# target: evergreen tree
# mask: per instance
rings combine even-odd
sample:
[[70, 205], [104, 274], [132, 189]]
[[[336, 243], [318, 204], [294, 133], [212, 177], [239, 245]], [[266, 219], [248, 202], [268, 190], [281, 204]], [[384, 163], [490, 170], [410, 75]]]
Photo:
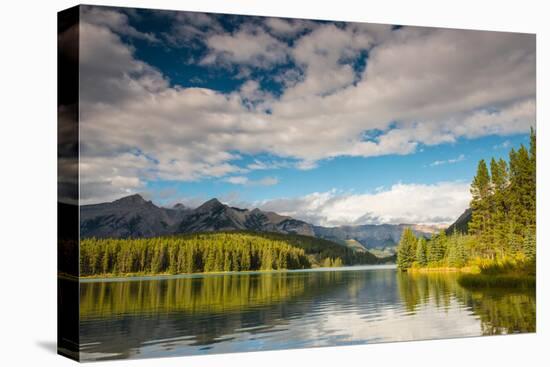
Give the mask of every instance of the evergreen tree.
[[536, 239], [535, 232], [532, 230], [534, 229], [530, 229], [526, 231], [526, 235], [524, 239], [523, 250], [524, 253], [527, 259], [533, 261], [536, 259]]
[[420, 237], [417, 244], [416, 251], [416, 261], [418, 265], [422, 267], [427, 266], [428, 262], [427, 255], [427, 242], [425, 238], [424, 237]]
[[470, 190], [472, 197], [471, 203], [470, 205], [472, 209], [472, 218], [469, 224], [469, 229], [470, 233], [476, 235], [479, 240], [479, 251], [483, 256], [487, 257], [491, 255], [490, 227], [491, 215], [491, 204], [489, 199], [491, 194], [491, 181], [485, 160], [482, 159], [478, 165], [476, 176], [474, 178]]
[[441, 231], [432, 237], [428, 244], [428, 252], [427, 250], [428, 258], [428, 262], [432, 264], [438, 263], [444, 259], [446, 255], [447, 249], [447, 240], [446, 236], [445, 231]]
[[459, 235], [456, 230], [448, 240], [447, 262], [450, 267], [454, 267], [458, 268], [462, 267], [466, 264], [467, 258], [465, 247], [465, 241], [463, 240], [463, 236]]
[[506, 250], [507, 243], [506, 239], [507, 235], [507, 228], [506, 221], [508, 208], [507, 207], [508, 168], [506, 162], [501, 158], [498, 162], [493, 158], [490, 165], [491, 173], [492, 195], [490, 203], [491, 205], [491, 233], [488, 237], [494, 248], [498, 256], [503, 257]]
[[415, 260], [416, 250], [415, 248], [417, 240], [411, 228], [406, 228], [403, 232], [402, 236], [397, 248], [397, 265], [399, 269], [404, 270], [409, 269]]

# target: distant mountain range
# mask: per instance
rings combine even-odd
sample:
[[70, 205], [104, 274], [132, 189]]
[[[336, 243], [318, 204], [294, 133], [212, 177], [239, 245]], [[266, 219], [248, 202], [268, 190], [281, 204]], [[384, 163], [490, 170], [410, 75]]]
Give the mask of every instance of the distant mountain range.
[[271, 212], [265, 212], [258, 209], [251, 210], [232, 207], [223, 204], [216, 199], [212, 199], [193, 209], [177, 204], [171, 208], [159, 207], [136, 194], [108, 203], [80, 206], [81, 237], [149, 237], [168, 234], [218, 231], [247, 230], [265, 232], [290, 233], [303, 235], [314, 236], [313, 226], [305, 222]]
[[242, 230], [312, 236], [330, 240], [352, 248], [357, 251], [364, 251], [368, 249], [378, 249], [383, 251], [394, 248], [399, 241], [403, 229], [410, 227], [419, 235], [429, 237], [442, 227], [408, 224], [399, 224], [365, 225], [330, 227], [316, 226], [303, 221], [258, 209], [249, 210], [228, 206], [214, 198], [195, 208], [189, 208], [181, 204], [177, 204], [171, 208], [160, 207], [136, 194], [107, 203], [80, 206], [80, 232], [82, 237], [114, 238], [147, 237], [185, 233]]

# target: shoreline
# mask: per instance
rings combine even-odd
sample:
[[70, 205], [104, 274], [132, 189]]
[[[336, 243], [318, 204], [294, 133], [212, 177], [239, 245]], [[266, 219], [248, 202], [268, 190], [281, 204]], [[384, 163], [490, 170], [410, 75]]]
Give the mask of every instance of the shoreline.
[[451, 267], [433, 267], [411, 268], [407, 269], [407, 272], [412, 274], [417, 273], [451, 273], [472, 274], [476, 274], [480, 271], [471, 266], [466, 266], [461, 268]]
[[211, 276], [242, 275], [269, 274], [297, 273], [318, 272], [353, 271], [389, 269], [395, 269], [398, 267], [394, 264], [369, 264], [367, 265], [358, 265], [338, 267], [320, 267], [305, 269], [292, 269], [270, 270], [239, 271], [219, 272], [206, 272], [194, 273], [172, 274], [167, 273], [151, 274], [104, 274], [89, 276], [81, 276], [79, 277], [68, 274], [58, 274], [59, 278], [78, 281], [83, 283], [104, 282], [130, 281], [155, 280], [189, 278], [201, 278]]

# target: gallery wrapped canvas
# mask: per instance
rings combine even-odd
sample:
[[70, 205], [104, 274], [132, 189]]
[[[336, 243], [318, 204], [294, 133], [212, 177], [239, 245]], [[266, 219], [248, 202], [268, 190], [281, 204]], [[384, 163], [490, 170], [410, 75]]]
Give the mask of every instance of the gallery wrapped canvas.
[[535, 35], [529, 34], [110, 7], [85, 5], [58, 13], [58, 352], [79, 361], [226, 353], [536, 332], [536, 196]]

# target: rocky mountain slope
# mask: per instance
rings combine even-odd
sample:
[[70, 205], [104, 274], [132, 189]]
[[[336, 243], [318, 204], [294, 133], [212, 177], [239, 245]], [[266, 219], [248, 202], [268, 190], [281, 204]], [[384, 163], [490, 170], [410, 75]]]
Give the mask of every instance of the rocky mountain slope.
[[452, 234], [455, 230], [459, 233], [468, 233], [469, 223], [472, 217], [472, 209], [468, 207], [459, 217], [453, 224], [446, 229], [446, 234]]
[[216, 199], [211, 199], [195, 209], [188, 208], [180, 204], [176, 204], [173, 208], [158, 207], [150, 201], [146, 201], [139, 195], [133, 195], [108, 203], [80, 206], [81, 232], [81, 237], [149, 237], [169, 234], [234, 230], [247, 230], [265, 232], [289, 233], [313, 236], [313, 230], [310, 224], [271, 212], [265, 212], [258, 209], [250, 210], [231, 207], [223, 204]]
[[81, 237], [96, 237], [100, 238], [111, 237], [123, 238], [134, 237], [150, 237], [170, 234], [221, 231], [244, 230], [313, 236], [333, 241], [358, 251], [375, 248], [380, 249], [393, 248], [399, 241], [401, 234], [406, 227], [412, 227], [418, 235], [429, 237], [437, 229], [433, 227], [402, 224], [396, 225], [390, 224], [329, 227], [315, 226], [303, 221], [258, 209], [249, 210], [228, 206], [213, 198], [196, 208], [189, 208], [177, 203], [173, 208], [160, 207], [144, 199], [139, 195], [133, 195], [108, 203], [80, 206]]

